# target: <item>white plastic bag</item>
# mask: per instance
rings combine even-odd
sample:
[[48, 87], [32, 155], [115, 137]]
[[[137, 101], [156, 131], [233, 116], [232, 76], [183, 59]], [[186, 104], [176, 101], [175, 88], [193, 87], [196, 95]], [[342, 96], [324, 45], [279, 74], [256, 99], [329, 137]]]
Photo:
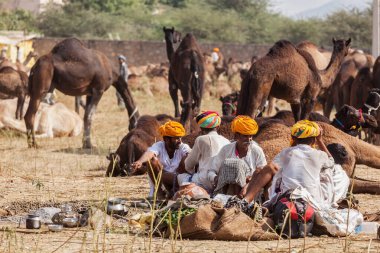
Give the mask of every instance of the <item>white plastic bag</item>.
[[338, 209], [330, 208], [332, 209], [316, 210], [316, 223], [326, 228], [329, 233], [333, 236], [345, 236], [350, 234], [354, 232], [356, 227], [362, 224], [363, 220], [363, 215], [358, 211], [354, 209]]

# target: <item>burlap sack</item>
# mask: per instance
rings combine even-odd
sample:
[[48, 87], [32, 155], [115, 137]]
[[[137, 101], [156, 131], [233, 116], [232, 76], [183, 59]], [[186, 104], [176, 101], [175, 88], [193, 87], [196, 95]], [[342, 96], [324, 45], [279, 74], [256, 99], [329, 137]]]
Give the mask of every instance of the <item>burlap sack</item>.
[[203, 205], [195, 213], [184, 217], [181, 221], [180, 226], [181, 233], [183, 238], [194, 239], [210, 239], [235, 241], [260, 240], [273, 240], [278, 239], [278, 235], [265, 230], [266, 225], [256, 223], [249, 217], [240, 211], [234, 208], [226, 209], [220, 209], [211, 207], [211, 205]]

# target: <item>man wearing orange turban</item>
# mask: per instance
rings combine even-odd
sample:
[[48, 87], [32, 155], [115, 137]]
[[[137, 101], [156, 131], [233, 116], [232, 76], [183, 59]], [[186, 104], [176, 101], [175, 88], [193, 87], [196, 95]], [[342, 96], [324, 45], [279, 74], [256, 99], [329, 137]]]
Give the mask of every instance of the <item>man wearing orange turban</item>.
[[[137, 161], [132, 164], [132, 168], [137, 169], [141, 167], [143, 163], [150, 161], [150, 166], [148, 166], [148, 172], [150, 179], [151, 188], [150, 192], [150, 196], [153, 196], [155, 186], [157, 186], [160, 197], [163, 197], [164, 192], [161, 189], [161, 184], [163, 183], [168, 191], [169, 196], [175, 189], [177, 178], [177, 174], [184, 171], [183, 167], [184, 160], [191, 150], [187, 144], [182, 143], [181, 139], [186, 133], [184, 128], [181, 123], [174, 121], [169, 121], [159, 128], [160, 133], [163, 138], [163, 141], [159, 141], [153, 144]], [[161, 180], [158, 180], [160, 172], [162, 172]]]
[[267, 164], [264, 153], [260, 146], [251, 138], [258, 132], [258, 125], [255, 120], [247, 116], [239, 115], [231, 122], [231, 129], [234, 134], [234, 138], [236, 141], [223, 147], [215, 158], [213, 158], [208, 175], [209, 182], [213, 184], [215, 189], [213, 193], [226, 193], [232, 195], [236, 195], [244, 189], [254, 173], [257, 169], [259, 170]]
[[[246, 193], [241, 195], [247, 202], [251, 202], [259, 191], [272, 180], [272, 185], [269, 191], [269, 198], [275, 198], [278, 194], [282, 194], [289, 190], [293, 190], [299, 187], [306, 189], [318, 203], [322, 203], [320, 176], [322, 168], [329, 168], [334, 166], [334, 160], [327, 148], [322, 140], [322, 132], [318, 124], [314, 122], [306, 120], [301, 120], [294, 124], [291, 129], [292, 144], [291, 147], [282, 150], [274, 159], [270, 166], [263, 169], [256, 178], [256, 180], [252, 180], [248, 187]], [[313, 148], [316, 144], [320, 150]]]

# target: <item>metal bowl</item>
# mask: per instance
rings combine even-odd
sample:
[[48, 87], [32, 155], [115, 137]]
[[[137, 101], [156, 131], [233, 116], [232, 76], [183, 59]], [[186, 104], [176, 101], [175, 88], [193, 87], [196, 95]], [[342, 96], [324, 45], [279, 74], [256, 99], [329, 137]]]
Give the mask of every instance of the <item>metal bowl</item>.
[[126, 212], [126, 208], [124, 205], [124, 200], [123, 200], [119, 198], [110, 198], [108, 199], [107, 208], [107, 214], [113, 214], [124, 215]]
[[55, 224], [49, 224], [48, 227], [49, 231], [55, 232], [59, 232], [63, 230], [63, 225]]
[[78, 225], [78, 218], [72, 217], [66, 217], [68, 218], [63, 218], [62, 221], [63, 226], [66, 227], [77, 227]]

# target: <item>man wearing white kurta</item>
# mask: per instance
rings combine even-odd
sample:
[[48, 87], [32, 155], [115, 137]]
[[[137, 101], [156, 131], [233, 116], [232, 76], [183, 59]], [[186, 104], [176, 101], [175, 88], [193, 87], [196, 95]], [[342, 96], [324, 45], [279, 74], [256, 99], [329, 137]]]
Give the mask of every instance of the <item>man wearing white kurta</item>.
[[[196, 120], [202, 131], [202, 135], [196, 138], [192, 150], [185, 161], [185, 168], [188, 173], [179, 174], [178, 179], [179, 185], [185, 182], [192, 182], [204, 188], [209, 192], [212, 190], [212, 184], [208, 181], [207, 176], [210, 164], [210, 160], [219, 152], [221, 148], [230, 143], [230, 141], [216, 132], [221, 122], [221, 119], [217, 112], [211, 111], [206, 111], [197, 116]], [[198, 165], [198, 168], [196, 172], [196, 165]]]

